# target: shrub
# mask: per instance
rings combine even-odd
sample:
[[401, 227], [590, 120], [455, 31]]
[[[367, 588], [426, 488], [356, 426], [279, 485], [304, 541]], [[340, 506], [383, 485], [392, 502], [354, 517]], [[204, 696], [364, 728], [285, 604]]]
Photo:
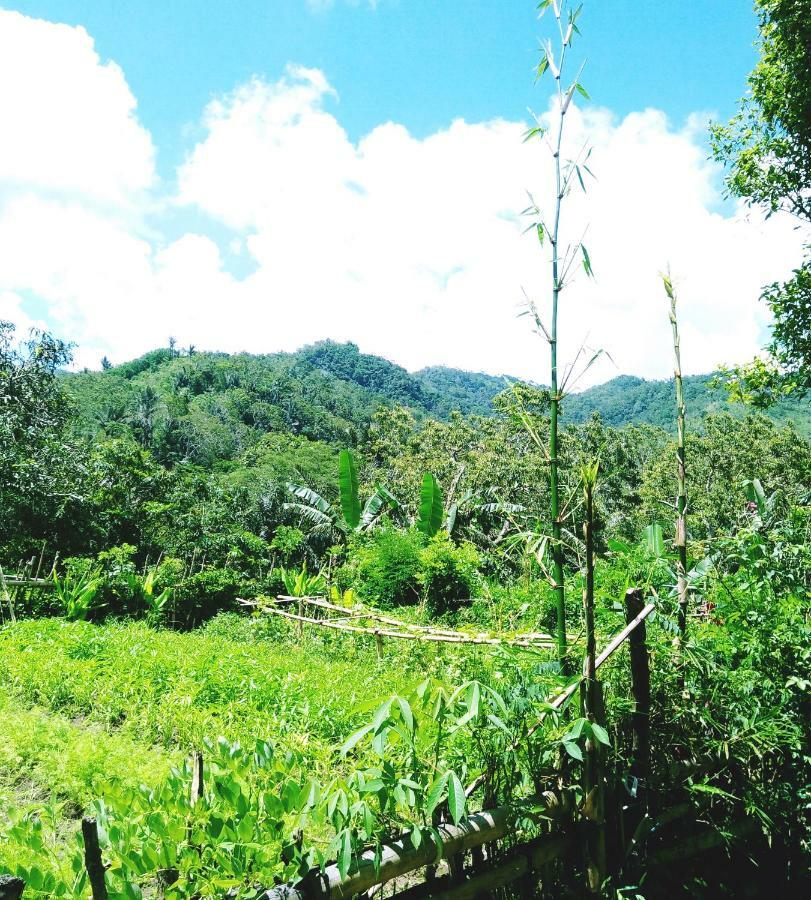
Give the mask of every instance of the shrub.
[[209, 619], [219, 612], [238, 610], [237, 597], [253, 597], [256, 593], [255, 583], [246, 580], [237, 570], [219, 568], [207, 568], [185, 579], [175, 588], [174, 609], [178, 624], [184, 627], [191, 627]]
[[460, 601], [470, 598], [477, 590], [480, 584], [478, 570], [480, 563], [479, 555], [473, 545], [467, 542], [455, 545], [445, 531], [439, 531], [420, 553], [420, 569], [418, 580], [422, 587], [427, 607], [434, 614], [441, 615], [458, 606]]
[[404, 531], [391, 528], [384, 528], [372, 533], [365, 542], [353, 548], [348, 565], [353, 585], [361, 598], [382, 606], [400, 605], [418, 602], [420, 591], [421, 555], [425, 542], [424, 536], [416, 531]]

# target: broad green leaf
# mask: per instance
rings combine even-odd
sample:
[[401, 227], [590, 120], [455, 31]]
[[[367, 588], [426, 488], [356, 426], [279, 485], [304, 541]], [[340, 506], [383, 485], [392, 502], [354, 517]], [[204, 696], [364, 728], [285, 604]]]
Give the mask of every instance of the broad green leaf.
[[420, 496], [419, 518], [417, 524], [418, 529], [425, 534], [432, 537], [438, 532], [442, 525], [443, 517], [443, 501], [441, 491], [433, 473], [425, 472], [423, 479]]
[[448, 800], [449, 810], [454, 824], [459, 824], [465, 813], [466, 799], [463, 785], [455, 772], [450, 772], [448, 778]]
[[430, 787], [426, 801], [426, 814], [429, 818], [442, 800], [443, 799], [448, 778], [448, 773], [444, 773], [436, 778]]
[[665, 548], [662, 527], [657, 523], [653, 523], [645, 528], [645, 536], [646, 548], [649, 554], [657, 558], [664, 556]]
[[358, 478], [353, 456], [350, 450], [342, 450], [339, 457], [339, 483], [341, 507], [346, 524], [353, 529], [357, 528], [360, 523], [361, 511], [358, 493]]
[[596, 741], [605, 745], [606, 746], [610, 746], [610, 740], [607, 731], [603, 727], [596, 723], [591, 726], [592, 733]]
[[575, 759], [579, 761], [583, 760], [582, 752], [580, 748], [577, 744], [567, 741], [563, 745], [568, 754]]

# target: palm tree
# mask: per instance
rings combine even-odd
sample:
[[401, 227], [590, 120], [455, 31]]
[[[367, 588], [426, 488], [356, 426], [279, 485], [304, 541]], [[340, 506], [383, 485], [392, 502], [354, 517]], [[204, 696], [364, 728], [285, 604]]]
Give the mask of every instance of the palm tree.
[[139, 437], [140, 443], [146, 448], [150, 447], [153, 440], [156, 418], [160, 404], [159, 394], [148, 384], [137, 394], [135, 408], [131, 418], [131, 422]]

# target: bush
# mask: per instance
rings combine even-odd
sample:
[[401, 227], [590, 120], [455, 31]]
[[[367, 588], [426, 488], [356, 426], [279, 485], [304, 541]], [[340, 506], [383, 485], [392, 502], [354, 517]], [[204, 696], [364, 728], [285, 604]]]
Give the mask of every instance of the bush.
[[478, 570], [480, 563], [479, 555], [473, 545], [467, 542], [455, 545], [445, 531], [440, 531], [430, 541], [420, 554], [420, 570], [418, 579], [423, 589], [426, 605], [431, 612], [438, 615], [446, 613], [459, 605], [460, 601], [471, 598], [481, 585]]
[[381, 606], [391, 606], [417, 603], [420, 595], [421, 555], [425, 542], [424, 536], [416, 531], [404, 531], [391, 528], [384, 528], [371, 534], [365, 542], [352, 548], [348, 565], [351, 583], [361, 598]]
[[187, 578], [175, 588], [174, 607], [177, 624], [183, 627], [192, 627], [211, 618], [218, 613], [225, 611], [234, 611], [238, 610], [237, 597], [251, 598], [256, 595], [256, 584], [248, 581], [236, 570], [222, 568], [207, 568]]

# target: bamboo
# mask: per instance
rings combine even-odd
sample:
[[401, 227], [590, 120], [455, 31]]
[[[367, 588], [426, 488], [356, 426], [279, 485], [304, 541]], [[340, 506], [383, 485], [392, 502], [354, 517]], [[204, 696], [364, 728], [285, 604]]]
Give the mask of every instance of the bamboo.
[[683, 390], [680, 349], [680, 337], [676, 313], [677, 299], [670, 275], [662, 276], [666, 293], [670, 301], [670, 311], [669, 316], [672, 328], [674, 355], [674, 378], [677, 414], [677, 513], [674, 545], [677, 551], [677, 572], [678, 624], [680, 635], [683, 639], [686, 633], [688, 604], [686, 519], [687, 515], [687, 487], [685, 443], [686, 409]]
[[556, 609], [556, 635], [558, 659], [563, 672], [567, 672], [565, 602], [565, 579], [563, 561], [562, 527], [559, 492], [558, 423], [561, 400], [558, 383], [558, 310], [560, 293], [559, 264], [559, 245], [561, 212], [564, 193], [561, 169], [561, 153], [566, 107], [561, 82], [561, 75], [566, 53], [566, 43], [563, 39], [560, 5], [555, 4], [554, 11], [561, 36], [561, 55], [558, 66], [554, 73], [559, 105], [558, 129], [553, 157], [554, 161], [556, 188], [554, 222], [550, 239], [552, 247], [552, 304], [551, 325], [548, 340], [550, 347], [550, 423], [549, 446], [550, 481], [550, 511], [552, 535], [551, 543], [553, 584]]
[[[649, 661], [646, 643], [646, 627], [644, 621], [629, 635], [630, 664], [633, 694], [635, 707], [631, 720], [632, 734], [632, 758], [630, 772], [645, 788], [648, 777], [650, 761], [650, 676]], [[625, 599], [626, 621], [634, 621], [644, 605], [640, 589], [631, 589], [626, 592]]]
[[[655, 606], [651, 603], [644, 607], [640, 613], [620, 632], [615, 636], [598, 656], [595, 661], [595, 671], [599, 668], [623, 643], [636, 628], [640, 626], [654, 610]], [[564, 704], [578, 689], [582, 681], [582, 677], [570, 685], [559, 694], [548, 699], [547, 703], [554, 710], [561, 708]], [[483, 772], [466, 788], [465, 793], [467, 797], [471, 796], [489, 777], [490, 772]], [[547, 712], [543, 712], [536, 723], [530, 728], [521, 740], [525, 741], [543, 726]], [[515, 742], [510, 748], [511, 753], [519, 748], [520, 742]]]
[[378, 857], [374, 850], [368, 850], [361, 854], [353, 871], [343, 878], [336, 864], [329, 865], [323, 870], [312, 870], [294, 889], [284, 886], [266, 891], [263, 896], [269, 900], [341, 900], [441, 860], [445, 860], [490, 841], [496, 840], [508, 834], [513, 825], [515, 813], [511, 807], [502, 807], [473, 815], [460, 825], [445, 824], [438, 827], [439, 847], [428, 837], [424, 838], [419, 847], [414, 848], [409, 834], [383, 847]]
[[434, 900], [439, 897], [445, 900], [475, 900], [480, 897], [492, 896], [494, 891], [534, 873], [550, 862], [560, 857], [569, 847], [571, 839], [564, 835], [546, 835], [523, 846], [495, 865], [484, 867], [459, 885], [453, 885], [447, 877], [410, 888], [396, 894], [397, 900]]
[[[586, 859], [587, 888], [590, 894], [597, 896], [601, 895], [606, 869], [605, 804], [603, 776], [599, 746], [592, 736], [586, 739], [586, 752], [583, 769], [583, 790], [589, 810], [585, 847]], [[584, 534], [586, 558], [586, 581], [584, 591], [584, 606], [586, 630], [586, 651], [582, 694], [585, 718], [593, 725], [598, 724], [598, 685], [596, 677], [596, 646], [594, 616], [594, 491], [596, 479], [596, 466], [584, 472], [585, 506]]]
[[421, 633], [400, 632], [395, 630], [360, 626], [324, 619], [316, 619], [287, 612], [270, 606], [263, 609], [266, 613], [279, 616], [299, 623], [299, 627], [306, 624], [352, 633], [365, 634], [373, 636], [378, 635], [399, 639], [421, 640], [421, 641], [494, 646], [512, 646], [530, 649], [538, 649], [555, 646], [551, 641], [492, 638], [483, 636], [470, 636], [460, 632], [454, 634], [425, 632]]

